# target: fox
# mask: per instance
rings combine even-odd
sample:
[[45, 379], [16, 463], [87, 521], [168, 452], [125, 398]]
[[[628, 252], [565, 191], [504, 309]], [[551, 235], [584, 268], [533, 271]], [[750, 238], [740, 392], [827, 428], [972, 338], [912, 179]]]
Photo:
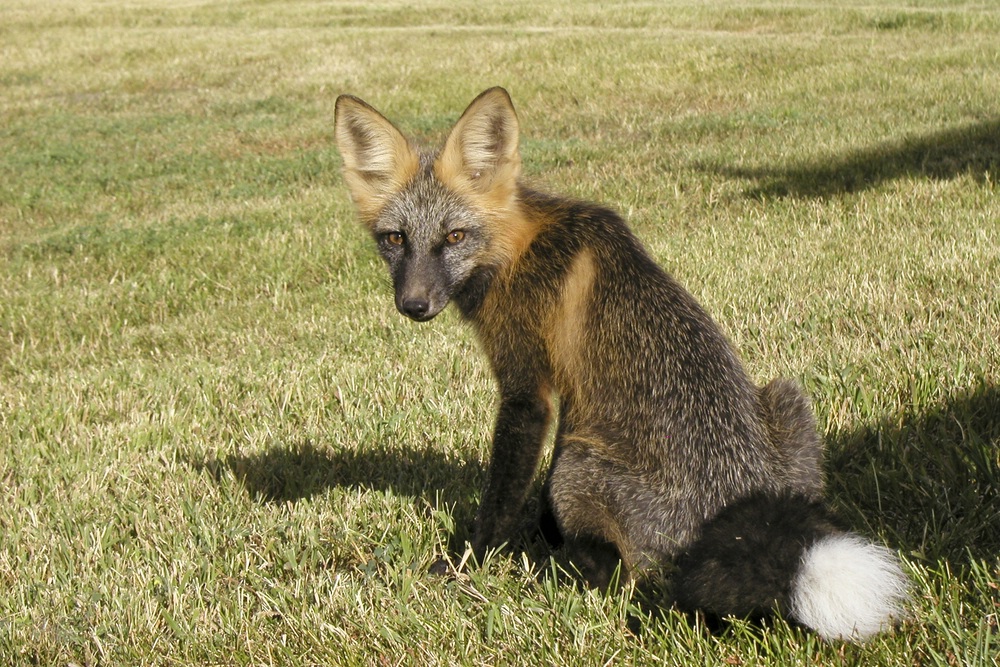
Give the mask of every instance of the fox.
[[[343, 178], [360, 222], [370, 232], [390, 274], [397, 311], [416, 322], [429, 322], [451, 302], [475, 331], [500, 393], [490, 457], [469, 546], [476, 561], [515, 541], [552, 423], [556, 422], [551, 462], [542, 484], [542, 524], [549, 526], [561, 551], [587, 585], [604, 590], [672, 567], [677, 608], [719, 618], [782, 615], [830, 640], [864, 641], [904, 620], [909, 588], [900, 559], [888, 548], [847, 530], [823, 504], [823, 446], [809, 399], [798, 383], [780, 377], [761, 387], [751, 381], [728, 338], [694, 297], [656, 263], [623, 219], [609, 207], [534, 190], [522, 177], [518, 118], [508, 91], [496, 86], [479, 94], [459, 117], [437, 152], [419, 148], [382, 114], [354, 95], [339, 95], [335, 105], [334, 138], [343, 162]], [[447, 556], [432, 567], [433, 572], [448, 572]]]

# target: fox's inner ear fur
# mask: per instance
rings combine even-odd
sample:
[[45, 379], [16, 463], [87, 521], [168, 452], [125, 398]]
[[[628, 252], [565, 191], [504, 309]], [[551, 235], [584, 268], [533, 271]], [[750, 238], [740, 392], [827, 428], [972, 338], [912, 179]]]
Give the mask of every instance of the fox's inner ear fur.
[[344, 163], [344, 177], [352, 198], [363, 220], [369, 220], [376, 216], [389, 198], [400, 190], [416, 175], [419, 167], [419, 156], [399, 130], [377, 111], [362, 100], [348, 95], [342, 95], [336, 100], [335, 115], [335, 138]]
[[467, 108], [450, 133], [443, 149], [435, 164], [435, 172], [440, 180], [458, 190], [470, 190], [483, 194], [512, 189], [520, 173], [520, 157], [518, 148], [519, 126], [517, 117], [508, 93], [503, 88], [495, 87], [482, 92]]

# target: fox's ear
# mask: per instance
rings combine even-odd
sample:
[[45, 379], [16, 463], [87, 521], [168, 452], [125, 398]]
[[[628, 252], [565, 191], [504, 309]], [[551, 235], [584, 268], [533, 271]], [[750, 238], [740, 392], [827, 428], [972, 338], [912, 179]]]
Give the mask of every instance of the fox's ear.
[[520, 158], [518, 146], [519, 123], [509, 95], [503, 88], [495, 87], [482, 92], [469, 106], [449, 134], [444, 147], [435, 164], [435, 172], [440, 180], [459, 190], [470, 190], [483, 194], [499, 190], [512, 191], [520, 172]]
[[344, 163], [344, 177], [352, 198], [363, 220], [373, 218], [384, 205], [387, 200], [413, 178], [419, 167], [419, 156], [406, 139], [388, 120], [368, 104], [353, 96], [342, 95], [336, 100], [335, 115], [335, 138]]

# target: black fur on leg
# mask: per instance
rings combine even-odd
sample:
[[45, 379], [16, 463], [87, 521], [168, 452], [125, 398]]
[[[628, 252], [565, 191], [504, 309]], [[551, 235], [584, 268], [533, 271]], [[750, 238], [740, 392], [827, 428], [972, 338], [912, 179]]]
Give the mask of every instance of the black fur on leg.
[[537, 533], [544, 541], [550, 549], [555, 550], [563, 546], [565, 541], [558, 524], [551, 502], [549, 494], [548, 484], [546, 484], [541, 495], [541, 504], [542, 504], [537, 526]]
[[707, 617], [720, 619], [730, 616], [755, 619], [766, 618], [779, 609], [787, 609], [793, 581], [805, 549], [824, 536], [842, 532], [834, 516], [818, 502], [796, 493], [775, 494], [755, 493], [729, 506], [705, 524], [702, 534], [676, 561], [675, 593], [677, 606], [684, 611], [702, 610]]
[[607, 592], [617, 587], [625, 575], [619, 553], [616, 547], [609, 542], [589, 537], [576, 537], [565, 541], [560, 560], [567, 561], [569, 571], [577, 570], [588, 587]]

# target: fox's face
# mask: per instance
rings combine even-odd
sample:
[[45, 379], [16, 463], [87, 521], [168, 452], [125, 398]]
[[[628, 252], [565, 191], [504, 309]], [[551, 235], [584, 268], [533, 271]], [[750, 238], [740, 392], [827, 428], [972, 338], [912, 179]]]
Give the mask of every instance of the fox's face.
[[341, 96], [336, 103], [336, 140], [344, 162], [344, 175], [361, 220], [371, 231], [392, 275], [397, 310], [416, 321], [430, 320], [477, 275], [500, 268], [517, 254], [517, 178], [520, 171], [517, 118], [506, 91], [496, 88], [484, 92], [471, 104], [450, 133], [443, 149], [436, 155], [421, 155], [389, 121], [367, 104], [352, 96]]
[[423, 172], [387, 202], [372, 223], [371, 228], [381, 254], [387, 262], [394, 286], [396, 308], [403, 314], [417, 321], [429, 320], [439, 313], [474, 272], [483, 269], [489, 260], [487, 251], [492, 236], [482, 217], [459, 196], [449, 191], [429, 172]]

